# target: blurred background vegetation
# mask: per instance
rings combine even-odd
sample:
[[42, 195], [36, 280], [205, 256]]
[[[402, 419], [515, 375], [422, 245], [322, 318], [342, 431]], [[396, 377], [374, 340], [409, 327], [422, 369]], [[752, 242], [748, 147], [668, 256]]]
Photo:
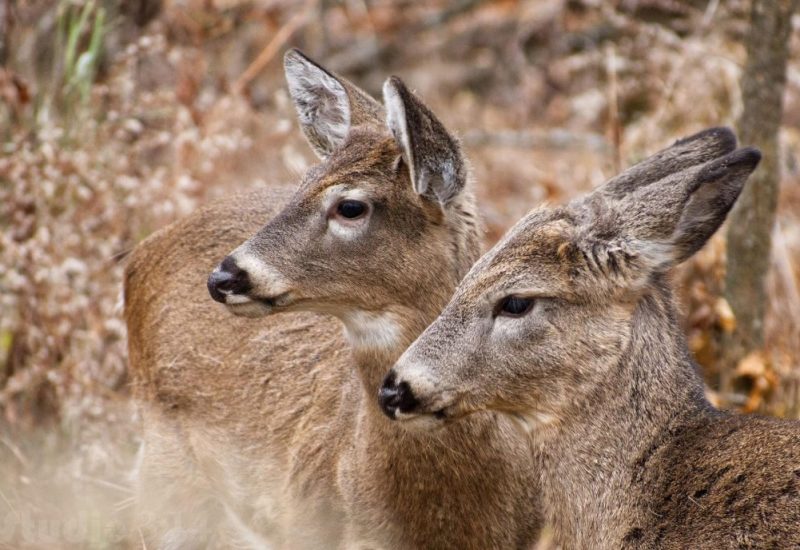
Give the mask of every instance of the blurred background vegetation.
[[[142, 238], [214, 197], [295, 179], [315, 160], [300, 136], [282, 75], [281, 56], [293, 45], [379, 97], [383, 80], [392, 73], [401, 76], [462, 139], [472, 163], [490, 244], [530, 208], [544, 201], [560, 202], [587, 191], [628, 165], [687, 134], [712, 125], [737, 125], [747, 104], [742, 94], [752, 8], [749, 0], [468, 0], [417, 2], [407, 0], [0, 0], [0, 510], [46, 516], [51, 508], [85, 506], [101, 517], [124, 518], [130, 494], [125, 476], [138, 441], [136, 409], [130, 404], [120, 294], [125, 256]], [[725, 288], [727, 247], [724, 232], [675, 276], [682, 293], [688, 339], [708, 381], [710, 398], [720, 406], [800, 418], [800, 90], [800, 20], [788, 18], [788, 62], [774, 163], [780, 179], [775, 220], [765, 230], [772, 249], [765, 259], [764, 294], [756, 299], [762, 338], [731, 355], [738, 319]], [[101, 520], [89, 546], [104, 546], [109, 539]]]

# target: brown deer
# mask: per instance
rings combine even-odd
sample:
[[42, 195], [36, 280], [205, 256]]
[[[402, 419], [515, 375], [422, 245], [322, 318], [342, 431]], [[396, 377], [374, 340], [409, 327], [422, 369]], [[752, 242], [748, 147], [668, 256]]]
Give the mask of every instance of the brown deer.
[[286, 548], [527, 548], [536, 540], [540, 522], [535, 471], [528, 442], [504, 415], [480, 414], [436, 433], [407, 431], [386, 419], [375, 400], [383, 375], [420, 332], [435, 318], [479, 253], [481, 232], [467, 166], [459, 145], [424, 104], [393, 76], [384, 85], [384, 107], [355, 86], [293, 50], [285, 56], [285, 72], [302, 129], [320, 159], [290, 196], [268, 188], [251, 195], [219, 201], [146, 239], [133, 253], [127, 268], [125, 293], [131, 369], [144, 420], [144, 441], [137, 481], [137, 512], [148, 547], [188, 548], [237, 544]]
[[438, 319], [408, 349], [388, 375], [380, 399], [387, 414], [397, 420], [449, 424], [450, 420], [493, 411], [517, 419], [519, 428], [530, 435], [540, 482], [545, 517], [563, 548], [800, 548], [800, 422], [738, 415], [714, 409], [704, 397], [704, 386], [681, 331], [668, 277], [670, 268], [692, 256], [717, 231], [761, 157], [753, 148], [740, 149], [716, 159], [664, 175], [665, 158], [680, 163], [680, 144], [662, 153], [658, 171], [649, 170], [650, 160], [614, 179], [590, 195], [559, 208], [544, 208], [531, 212], [471, 269]]

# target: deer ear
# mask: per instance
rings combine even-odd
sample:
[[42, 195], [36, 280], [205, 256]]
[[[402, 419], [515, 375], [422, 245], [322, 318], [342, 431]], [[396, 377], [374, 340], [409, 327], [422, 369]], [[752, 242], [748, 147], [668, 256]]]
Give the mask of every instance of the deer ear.
[[620, 288], [639, 289], [656, 273], [663, 272], [687, 259], [699, 250], [720, 227], [739, 196], [749, 176], [760, 162], [761, 153], [755, 148], [743, 148], [699, 166], [694, 166], [629, 193], [620, 201], [597, 195], [581, 205], [592, 209], [593, 214], [588, 216], [582, 231], [559, 248], [565, 264], [573, 271], [570, 275], [577, 286], [588, 280], [594, 289], [603, 284], [608, 293]]
[[324, 160], [343, 143], [351, 127], [368, 123], [381, 124], [382, 108], [380, 104], [360, 89], [346, 80], [333, 74], [314, 62], [297, 49], [291, 49], [284, 56], [284, 68], [290, 94], [296, 109], [301, 127], [311, 147], [320, 158]]
[[668, 267], [684, 261], [700, 249], [721, 225], [741, 192], [748, 177], [759, 163], [761, 156], [758, 150], [753, 148], [743, 148], [699, 166], [695, 166], [662, 179], [628, 194], [621, 200], [612, 203], [619, 232], [629, 238], [649, 243], [669, 243], [671, 258]]
[[680, 216], [672, 237], [675, 260], [679, 263], [689, 258], [706, 243], [722, 224], [742, 191], [748, 178], [758, 165], [761, 159], [761, 154], [756, 148], [743, 148], [707, 164], [699, 172], [696, 179], [696, 189], [691, 195]]
[[387, 113], [387, 124], [402, 152], [403, 159], [408, 166], [412, 184], [417, 193], [437, 201], [444, 207], [465, 187], [467, 169], [457, 140], [449, 134], [442, 124], [433, 114], [415, 95], [410, 92], [398, 77], [390, 77], [385, 83], [383, 88], [384, 102]]
[[619, 199], [638, 188], [648, 185], [675, 173], [712, 160], [729, 153], [736, 148], [736, 135], [728, 128], [716, 126], [677, 141], [671, 146], [656, 153], [639, 163], [629, 168], [603, 185], [599, 190], [604, 196]]

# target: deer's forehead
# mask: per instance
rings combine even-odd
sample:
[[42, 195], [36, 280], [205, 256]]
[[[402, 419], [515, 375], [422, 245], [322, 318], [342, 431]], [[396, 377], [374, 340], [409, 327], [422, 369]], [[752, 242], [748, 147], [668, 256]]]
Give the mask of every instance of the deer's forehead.
[[525, 219], [519, 224], [478, 263], [465, 281], [465, 296], [471, 299], [492, 291], [499, 291], [524, 282], [541, 284], [558, 283], [568, 270], [564, 250], [571, 238], [571, 223], [551, 211]]
[[575, 224], [566, 211], [559, 209], [540, 209], [529, 214], [511, 229], [504, 239], [495, 246], [488, 258], [488, 263], [494, 270], [505, 271], [510, 271], [532, 263], [560, 263], [562, 247], [572, 240], [575, 232]]
[[383, 182], [395, 176], [394, 169], [400, 151], [393, 139], [383, 133], [371, 131], [353, 131], [341, 147], [325, 161], [309, 170], [304, 179], [302, 186], [306, 197], [313, 198], [324, 195], [329, 188], [338, 185], [361, 185], [373, 182]]

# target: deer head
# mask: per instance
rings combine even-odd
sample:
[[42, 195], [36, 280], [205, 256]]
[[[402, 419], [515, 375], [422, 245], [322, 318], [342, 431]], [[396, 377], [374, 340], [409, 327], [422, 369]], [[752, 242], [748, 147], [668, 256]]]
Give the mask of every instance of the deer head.
[[396, 337], [396, 319], [405, 309], [424, 308], [429, 321], [477, 256], [479, 232], [466, 164], [459, 145], [428, 108], [395, 77], [388, 78], [383, 88], [383, 106], [357, 87], [319, 66], [295, 49], [285, 55], [285, 73], [302, 130], [321, 161], [304, 176], [293, 198], [274, 219], [224, 259], [208, 279], [210, 295], [234, 314], [256, 317], [284, 311], [313, 311], [334, 314], [343, 320], [351, 336], [366, 333], [378, 344]]
[[637, 306], [651, 294], [668, 292], [664, 274], [699, 250], [720, 226], [761, 157], [752, 147], [733, 151], [735, 139], [728, 129], [712, 129], [681, 141], [620, 175], [590, 194], [563, 207], [535, 209], [512, 228], [505, 237], [471, 269], [438, 319], [411, 345], [387, 376], [379, 396], [386, 415], [401, 420], [454, 418], [480, 410], [497, 410], [524, 417], [529, 424], [539, 427], [568, 420], [572, 406], [594, 400], [628, 348]]

